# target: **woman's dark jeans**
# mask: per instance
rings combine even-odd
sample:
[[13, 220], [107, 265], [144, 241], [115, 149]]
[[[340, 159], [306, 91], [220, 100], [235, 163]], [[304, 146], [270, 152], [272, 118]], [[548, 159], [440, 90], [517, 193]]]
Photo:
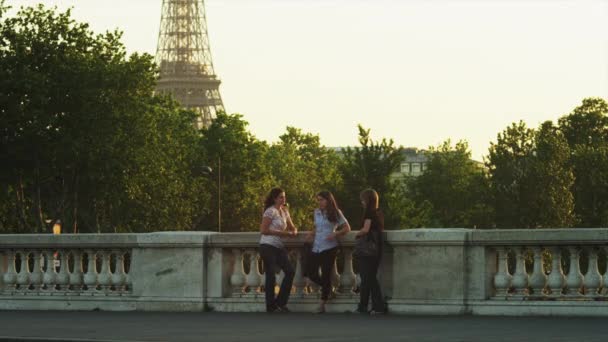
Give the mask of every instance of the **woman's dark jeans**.
[[[285, 249], [279, 248], [266, 244], [260, 244], [259, 251], [263, 261], [265, 276], [265, 297], [267, 310], [273, 310], [278, 307], [282, 307], [286, 305], [288, 301], [292, 286], [293, 280], [295, 273], [291, 264], [289, 261], [287, 253]], [[280, 286], [280, 290], [278, 295], [275, 299], [276, 272], [280, 269], [283, 270], [285, 276]]]
[[372, 310], [379, 312], [385, 312], [385, 307], [379, 283], [377, 278], [377, 274], [379, 266], [379, 258], [375, 257], [358, 257], [357, 260], [359, 272], [361, 278], [360, 295], [360, 301], [358, 309], [359, 312], [367, 312], [370, 294], [371, 294], [372, 304]]
[[[319, 253], [310, 252], [310, 259], [308, 264], [307, 277], [322, 288], [322, 294], [321, 298], [323, 301], [327, 301], [332, 288], [331, 277], [332, 268], [335, 263], [338, 248], [336, 247], [331, 249], [323, 251]], [[321, 269], [321, 277], [319, 274], [319, 266]]]

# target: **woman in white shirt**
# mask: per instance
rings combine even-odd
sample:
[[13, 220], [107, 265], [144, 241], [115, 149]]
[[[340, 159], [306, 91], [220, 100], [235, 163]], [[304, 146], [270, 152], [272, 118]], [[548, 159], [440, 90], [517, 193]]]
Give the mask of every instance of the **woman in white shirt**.
[[[291, 290], [295, 272], [289, 261], [287, 252], [284, 247], [282, 237], [295, 237], [297, 234], [297, 228], [295, 227], [285, 206], [286, 202], [286, 196], [284, 191], [279, 188], [275, 188], [270, 191], [265, 201], [263, 218], [260, 228], [261, 235], [259, 251], [263, 261], [265, 276], [265, 288], [266, 312], [290, 312], [286, 306]], [[283, 270], [285, 276], [280, 286], [279, 294], [275, 297], [275, 291], [277, 267]]]
[[[312, 251], [308, 265], [307, 275], [309, 279], [322, 287], [321, 301], [315, 313], [324, 313], [326, 304], [332, 289], [331, 280], [331, 274], [332, 268], [335, 263], [338, 246], [338, 239], [348, 233], [351, 229], [348, 222], [340, 210], [339, 210], [333, 195], [327, 191], [322, 191], [317, 194], [318, 207], [314, 212], [314, 227], [309, 236], [309, 241], [313, 241]], [[321, 268], [321, 275], [319, 275], [319, 268]]]

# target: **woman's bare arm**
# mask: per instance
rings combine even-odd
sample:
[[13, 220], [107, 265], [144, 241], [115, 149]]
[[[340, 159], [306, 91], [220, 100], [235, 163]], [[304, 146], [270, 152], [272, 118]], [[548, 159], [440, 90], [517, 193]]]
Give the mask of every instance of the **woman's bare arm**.
[[363, 227], [357, 232], [356, 237], [359, 237], [368, 234], [370, 230], [371, 226], [371, 219], [366, 219], [364, 222]]

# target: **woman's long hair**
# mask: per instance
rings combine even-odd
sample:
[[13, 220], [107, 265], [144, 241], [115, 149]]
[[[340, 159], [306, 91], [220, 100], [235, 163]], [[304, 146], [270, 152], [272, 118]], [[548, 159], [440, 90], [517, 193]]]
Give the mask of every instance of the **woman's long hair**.
[[276, 188], [271, 189], [264, 202], [264, 210], [265, 210], [275, 205], [275, 201], [278, 196], [282, 193], [284, 193], [284, 190], [280, 188], [276, 187]]
[[328, 220], [333, 223], [337, 223], [338, 221], [338, 213], [339, 209], [336, 201], [332, 193], [328, 191], [321, 191], [316, 195], [323, 198], [327, 201], [327, 205], [325, 209], [325, 213]]
[[381, 232], [384, 228], [384, 218], [382, 213], [379, 209], [379, 195], [375, 190], [371, 189], [364, 189], [360, 194], [360, 199], [364, 204], [364, 217], [371, 217], [377, 219], [377, 227]]

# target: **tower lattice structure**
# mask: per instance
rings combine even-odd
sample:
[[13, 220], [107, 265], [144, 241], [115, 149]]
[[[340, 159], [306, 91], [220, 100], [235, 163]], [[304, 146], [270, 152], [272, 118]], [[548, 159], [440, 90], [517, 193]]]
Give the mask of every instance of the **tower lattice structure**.
[[225, 111], [219, 91], [220, 81], [215, 73], [212, 60], [207, 27], [204, 0], [163, 0], [160, 28], [156, 57], [156, 61], [160, 68], [160, 76], [156, 88], [159, 93], [170, 93], [184, 107], [196, 111], [199, 115], [196, 123], [198, 127], [207, 127], [220, 111]]

